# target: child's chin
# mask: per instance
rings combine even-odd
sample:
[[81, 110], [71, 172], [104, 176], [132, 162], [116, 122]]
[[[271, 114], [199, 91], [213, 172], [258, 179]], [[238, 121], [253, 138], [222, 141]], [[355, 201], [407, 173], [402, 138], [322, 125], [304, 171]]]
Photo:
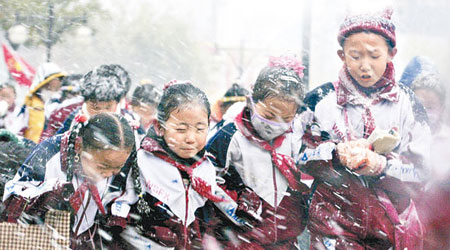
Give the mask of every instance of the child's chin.
[[105, 178], [99, 175], [98, 176], [96, 175], [94, 176], [88, 176], [89, 179], [94, 183], [96, 183], [105, 179]]
[[371, 86], [375, 85], [376, 81], [370, 80], [372, 81], [364, 81], [360, 80], [362, 81], [358, 81], [358, 83], [361, 87], [368, 88], [373, 87]]
[[182, 152], [178, 154], [179, 157], [185, 159], [189, 159], [194, 157], [195, 155], [196, 157], [197, 152]]

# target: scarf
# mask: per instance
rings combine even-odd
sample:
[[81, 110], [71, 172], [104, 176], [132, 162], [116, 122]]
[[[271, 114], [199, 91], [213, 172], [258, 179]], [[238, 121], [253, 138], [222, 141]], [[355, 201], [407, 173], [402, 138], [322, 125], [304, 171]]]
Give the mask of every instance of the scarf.
[[[370, 88], [362, 88], [353, 78], [348, 71], [347, 67], [344, 65], [339, 74], [339, 80], [333, 83], [337, 98], [337, 104], [344, 107], [345, 116], [346, 116], [346, 104], [358, 106], [359, 105], [364, 108], [364, 112], [362, 115], [362, 119], [364, 123], [364, 132], [363, 137], [366, 138], [372, 133], [376, 126], [371, 112], [370, 107], [379, 103], [383, 100], [393, 102], [398, 102], [399, 98], [399, 87], [394, 78], [395, 72], [392, 61], [387, 66], [387, 67], [381, 79]], [[346, 123], [348, 127], [348, 117], [345, 117]]]
[[295, 191], [299, 191], [299, 182], [296, 180], [295, 175], [299, 175], [300, 172], [295, 163], [292, 157], [276, 152], [276, 149], [281, 146], [285, 138], [285, 134], [281, 135], [274, 139], [272, 145], [258, 136], [250, 121], [250, 111], [248, 108], [244, 108], [244, 109], [235, 119], [235, 123], [238, 129], [242, 134], [245, 138], [266, 151], [270, 152], [272, 163], [280, 172], [287, 180], [291, 189]]
[[217, 196], [212, 193], [211, 185], [201, 178], [197, 176], [195, 176], [193, 172], [195, 168], [199, 166], [207, 159], [206, 155], [203, 150], [197, 155], [203, 155], [201, 158], [197, 157], [189, 159], [180, 159], [166, 146], [164, 141], [162, 138], [151, 136], [150, 130], [148, 135], [144, 138], [141, 144], [141, 148], [148, 152], [165, 161], [169, 163], [183, 173], [186, 173], [190, 181], [192, 188], [198, 193], [202, 196], [214, 202], [221, 202], [224, 200], [222, 198]]
[[97, 206], [102, 214], [105, 215], [106, 213], [105, 209], [101, 201], [101, 198], [98, 191], [97, 187], [86, 179], [83, 182], [69, 199], [71, 206], [74, 210], [77, 213], [84, 199], [87, 189], [90, 192]]

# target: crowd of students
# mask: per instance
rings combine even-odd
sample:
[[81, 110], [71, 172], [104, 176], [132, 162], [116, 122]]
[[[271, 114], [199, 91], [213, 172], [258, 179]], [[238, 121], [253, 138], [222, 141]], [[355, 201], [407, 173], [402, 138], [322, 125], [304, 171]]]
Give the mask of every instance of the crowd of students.
[[[83, 75], [67, 75], [53, 63], [41, 65], [23, 107], [14, 106], [14, 87], [9, 84], [0, 85], [1, 128], [2, 164], [0, 220], [13, 223], [41, 223], [45, 213], [51, 209], [65, 210], [71, 213], [71, 249], [231, 249], [299, 249], [298, 238], [306, 228], [310, 231], [310, 249], [434, 249], [448, 247], [450, 230], [449, 213], [449, 167], [444, 157], [448, 138], [448, 127], [441, 114], [445, 111], [445, 90], [436, 73], [416, 75], [409, 86], [396, 82], [393, 59], [397, 53], [395, 27], [390, 18], [391, 12], [381, 15], [348, 16], [340, 27], [338, 41], [341, 47], [337, 54], [344, 64], [336, 81], [326, 83], [307, 93], [303, 78], [304, 65], [297, 59], [289, 56], [271, 57], [267, 65], [260, 72], [250, 92], [235, 83], [218, 102], [211, 106], [206, 94], [193, 83], [185, 81], [172, 81], [160, 89], [151, 84], [141, 84], [134, 90], [130, 103], [125, 98], [131, 87], [131, 80], [126, 70], [118, 64], [102, 65]], [[6, 151], [6, 143], [14, 144], [18, 150]], [[111, 237], [101, 237], [98, 231], [106, 231]]]

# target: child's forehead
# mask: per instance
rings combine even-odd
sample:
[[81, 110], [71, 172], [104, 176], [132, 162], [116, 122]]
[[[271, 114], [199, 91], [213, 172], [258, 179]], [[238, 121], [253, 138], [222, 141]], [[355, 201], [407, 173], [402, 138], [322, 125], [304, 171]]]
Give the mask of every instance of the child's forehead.
[[184, 110], [203, 109], [205, 110], [207, 109], [204, 104], [201, 103], [197, 101], [188, 101], [190, 102], [186, 102], [179, 105], [174, 109], [174, 111], [177, 110], [179, 111]]
[[363, 31], [355, 33], [354, 33], [346, 37], [342, 46], [344, 50], [347, 49], [351, 49], [362, 45], [369, 49], [373, 50], [380, 49], [389, 49], [389, 47], [385, 37], [375, 32], [367, 31]]
[[181, 105], [174, 109], [170, 112], [170, 117], [188, 116], [193, 116], [197, 117], [208, 116], [207, 108], [203, 104], [196, 102], [190, 102]]
[[290, 109], [297, 104], [293, 98], [282, 96], [269, 96], [264, 99], [260, 101], [261, 105], [265, 108], [269, 110], [276, 110], [280, 111], [288, 109]]
[[91, 105], [96, 106], [103, 106], [115, 104], [118, 102], [114, 100], [107, 100], [103, 101], [95, 100], [91, 100], [90, 103]]
[[0, 87], [0, 92], [14, 92], [14, 88], [11, 86], [2, 86], [4, 87]]

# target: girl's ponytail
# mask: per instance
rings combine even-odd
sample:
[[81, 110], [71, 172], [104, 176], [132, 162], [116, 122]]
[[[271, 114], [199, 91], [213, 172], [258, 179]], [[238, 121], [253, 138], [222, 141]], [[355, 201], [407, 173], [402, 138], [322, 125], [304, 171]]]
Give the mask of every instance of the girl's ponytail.
[[68, 148], [67, 149], [67, 176], [66, 180], [70, 182], [73, 177], [73, 166], [79, 163], [80, 159], [81, 141], [80, 133], [81, 134], [83, 129], [87, 124], [87, 117], [83, 115], [78, 115], [74, 118], [76, 123], [70, 132], [67, 144]]

